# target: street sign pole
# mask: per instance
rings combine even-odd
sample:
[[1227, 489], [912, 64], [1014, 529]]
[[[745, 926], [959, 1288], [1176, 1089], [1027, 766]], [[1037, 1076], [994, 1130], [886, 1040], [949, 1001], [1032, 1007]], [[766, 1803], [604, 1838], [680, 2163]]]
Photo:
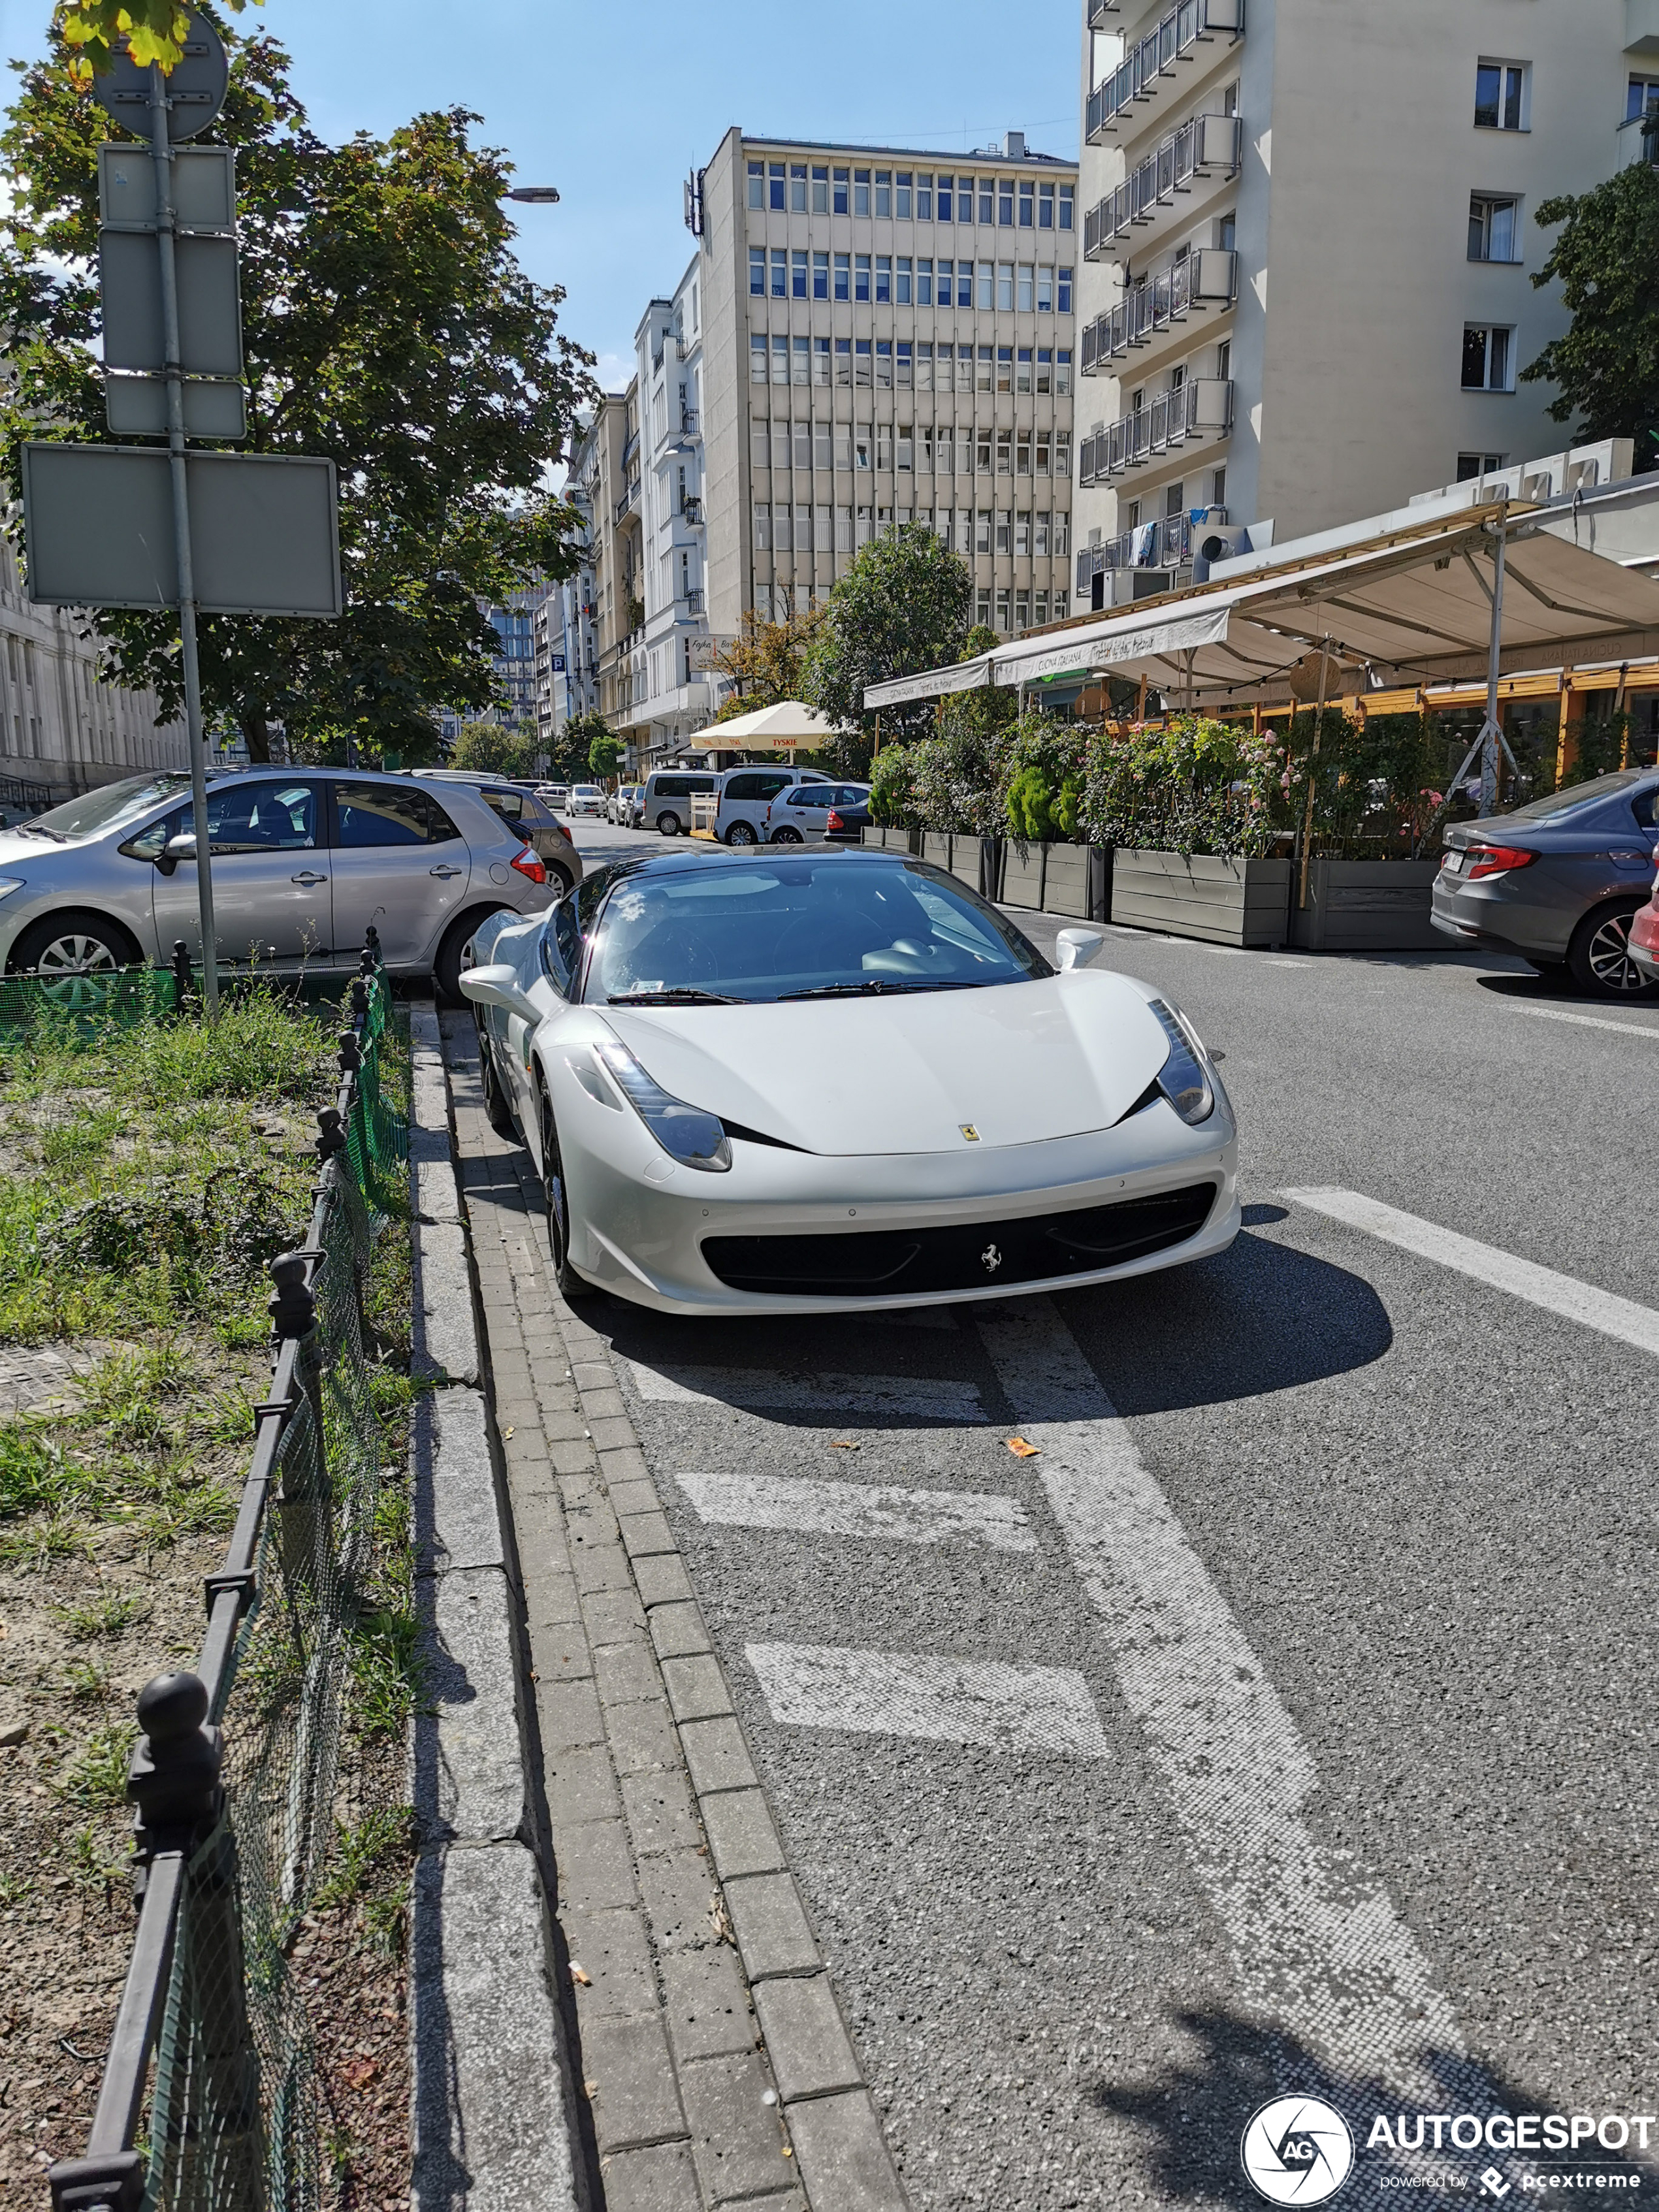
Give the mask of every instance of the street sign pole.
[[167, 423], [181, 643], [192, 798], [204, 1009], [210, 1020], [217, 1015], [219, 999], [196, 608], [185, 452], [184, 373], [180, 343], [175, 249], [176, 234], [167, 79], [159, 66], [150, 66], [150, 115], [161, 301]]

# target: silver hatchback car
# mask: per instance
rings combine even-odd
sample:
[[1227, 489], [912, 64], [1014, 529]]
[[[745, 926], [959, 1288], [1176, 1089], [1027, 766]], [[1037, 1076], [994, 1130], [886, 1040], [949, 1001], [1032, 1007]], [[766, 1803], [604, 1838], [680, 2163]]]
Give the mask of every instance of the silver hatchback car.
[[[216, 945], [222, 963], [284, 973], [354, 969], [369, 924], [377, 929], [387, 969], [403, 976], [432, 975], [442, 996], [457, 999], [463, 950], [481, 919], [505, 907], [526, 915], [542, 912], [557, 895], [541, 860], [468, 785], [424, 786], [403, 775], [256, 767], [210, 776], [208, 798]], [[123, 779], [70, 800], [0, 838], [0, 963], [6, 971], [64, 977], [167, 961], [181, 939], [195, 960], [200, 952], [195, 838], [188, 776], [169, 774]]]

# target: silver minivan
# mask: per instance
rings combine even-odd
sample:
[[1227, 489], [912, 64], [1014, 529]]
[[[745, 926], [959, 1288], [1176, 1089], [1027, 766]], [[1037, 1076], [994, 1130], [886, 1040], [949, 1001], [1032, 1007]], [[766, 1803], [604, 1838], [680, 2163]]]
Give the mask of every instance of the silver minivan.
[[[388, 969], [404, 976], [432, 975], [443, 996], [457, 999], [463, 949], [481, 919], [504, 907], [526, 915], [544, 911], [557, 893], [541, 860], [468, 785], [420, 785], [404, 775], [264, 767], [223, 771], [210, 778], [208, 799], [216, 933], [220, 961], [280, 973], [346, 971], [355, 967], [369, 924], [375, 926]], [[135, 775], [88, 792], [0, 836], [0, 963], [7, 971], [65, 978], [167, 961], [181, 939], [196, 961], [200, 952], [195, 833], [187, 775]]]
[[830, 781], [821, 772], [769, 766], [743, 766], [726, 771], [720, 781], [720, 807], [714, 827], [717, 838], [731, 846], [745, 846], [767, 842], [766, 818], [769, 805], [783, 793], [799, 785]]

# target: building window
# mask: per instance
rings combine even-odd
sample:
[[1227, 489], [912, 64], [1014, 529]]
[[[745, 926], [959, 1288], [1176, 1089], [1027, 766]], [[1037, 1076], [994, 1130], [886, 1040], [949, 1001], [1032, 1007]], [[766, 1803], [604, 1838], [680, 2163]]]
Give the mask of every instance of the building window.
[[751, 381], [763, 384], [767, 379], [767, 336], [763, 333], [752, 333], [750, 339]]
[[1054, 301], [1054, 270], [1052, 266], [1039, 265], [1036, 272], [1036, 306], [1037, 312], [1047, 313], [1053, 311]]
[[874, 213], [878, 218], [890, 217], [891, 213], [891, 172], [878, 170], [875, 173], [875, 193]]
[[818, 301], [827, 301], [830, 296], [830, 257], [828, 252], [814, 252], [812, 257], [812, 297]]
[[1048, 396], [1053, 391], [1053, 354], [1051, 349], [1038, 349], [1036, 354], [1036, 392], [1040, 396]]
[[908, 389], [913, 387], [913, 361], [912, 341], [897, 341], [896, 349], [896, 383], [898, 388]]
[[775, 335], [772, 340], [772, 381], [774, 385], [786, 385], [788, 381], [788, 340], [787, 336]]
[[792, 164], [790, 170], [790, 211], [799, 213], [807, 212], [807, 168], [805, 164]]
[[917, 173], [915, 183], [915, 216], [918, 221], [931, 221], [933, 204], [933, 173]]
[[770, 514], [769, 505], [755, 501], [752, 507], [753, 543], [757, 551], [770, 551], [771, 546]]
[[817, 471], [829, 471], [832, 465], [832, 432], [829, 424], [821, 421], [812, 427], [813, 465]]
[[1519, 260], [1519, 202], [1512, 198], [1497, 198], [1477, 193], [1471, 196], [1468, 231], [1468, 259], [1483, 262], [1513, 263]]
[[1016, 434], [1016, 472], [1018, 476], [1029, 477], [1031, 473], [1032, 464], [1031, 453], [1031, 433], [1022, 430]]
[[915, 304], [927, 306], [933, 304], [933, 263], [931, 258], [918, 258], [915, 266]]
[[849, 191], [850, 170], [847, 167], [837, 167], [833, 171], [833, 213], [844, 216], [849, 213]]
[[1069, 315], [1073, 311], [1073, 272], [1072, 269], [1062, 267], [1058, 271], [1057, 312], [1063, 315]]
[[1659, 107], [1659, 79], [1633, 76], [1628, 80], [1626, 121], [1632, 121]]
[[765, 203], [764, 181], [764, 164], [758, 161], [750, 161], [747, 165], [748, 187], [748, 206], [752, 210], [763, 210]]
[[977, 218], [981, 224], [992, 225], [994, 221], [995, 179], [988, 177], [979, 179], [977, 194], [978, 209]]
[[988, 588], [981, 588], [975, 594], [975, 625], [979, 627], [989, 627], [991, 613], [991, 594]]
[[1048, 510], [1036, 510], [1033, 519], [1033, 553], [1036, 557], [1044, 558], [1048, 556], [1050, 530], [1050, 514]]
[[859, 254], [854, 257], [854, 298], [856, 301], [868, 303], [871, 298], [871, 257], [867, 254]]
[[910, 220], [912, 216], [913, 191], [913, 173], [900, 172], [896, 173], [895, 190], [896, 193], [895, 215], [897, 220]]
[[1478, 65], [1474, 123], [1476, 127], [1519, 131], [1528, 127], [1525, 111], [1528, 70], [1525, 64], [1482, 60]]
[[977, 554], [988, 555], [991, 550], [992, 515], [989, 510], [979, 509], [976, 513], [975, 550]]
[[794, 299], [804, 301], [808, 297], [808, 252], [805, 250], [795, 250], [792, 254], [792, 276], [791, 295]]
[[1044, 229], [1052, 229], [1054, 225], [1054, 201], [1055, 189], [1053, 185], [1044, 185], [1040, 187], [1038, 204], [1038, 227]]
[[872, 469], [872, 434], [867, 427], [857, 432], [854, 441], [854, 465], [858, 471], [866, 472]]
[[792, 550], [792, 510], [788, 504], [774, 502], [773, 513], [774, 550], [787, 551]]
[[813, 339], [812, 368], [812, 380], [815, 386], [828, 387], [830, 381], [830, 340], [826, 337], [819, 337]]
[[901, 426], [896, 434], [896, 466], [899, 472], [914, 473], [914, 434], [911, 427]]
[[993, 310], [995, 303], [994, 264], [989, 262], [980, 262], [977, 265], [977, 301], [980, 310], [989, 312]]
[[893, 468], [893, 430], [891, 425], [881, 424], [877, 426], [877, 468], [883, 472], [890, 472]]
[[766, 289], [766, 253], [764, 248], [750, 247], [750, 292], [751, 296], [764, 296]]
[[1030, 557], [1031, 548], [1031, 518], [1030, 510], [1017, 510], [1015, 514], [1013, 550], [1016, 557]]
[[995, 611], [994, 625], [1000, 635], [1008, 635], [1011, 627], [1011, 591], [1004, 586], [995, 592]]
[[769, 207], [777, 211], [786, 211], [786, 174], [784, 163], [770, 163], [769, 172]]
[[1039, 430], [1036, 434], [1036, 472], [1041, 476], [1048, 476], [1051, 473], [1052, 434], [1046, 430]]
[[813, 166], [811, 172], [811, 211], [815, 214], [827, 214], [829, 210], [829, 171], [827, 166]]
[[1462, 382], [1463, 389], [1506, 392], [1510, 389], [1511, 331], [1504, 326], [1465, 325], [1463, 338]]
[[999, 393], [1011, 392], [1012, 389], [1012, 362], [1013, 349], [1010, 347], [1003, 346], [997, 349], [997, 368], [996, 388]]
[[855, 168], [854, 172], [854, 214], [858, 216], [868, 216], [871, 211], [870, 198], [870, 187], [871, 172], [868, 168]]
[[878, 303], [891, 303], [891, 256], [878, 255], [875, 258], [875, 299]]
[[976, 369], [975, 389], [980, 392], [989, 393], [994, 388], [993, 378], [994, 358], [994, 349], [988, 345], [981, 345], [978, 349]]
[[1018, 283], [1016, 301], [1018, 311], [1022, 313], [1032, 313], [1035, 305], [1034, 273], [1031, 264], [1019, 264], [1018, 270]]
[[1000, 227], [1012, 227], [1014, 221], [1014, 180], [1011, 176], [997, 179], [997, 220]]
[[801, 335], [793, 340], [793, 368], [792, 381], [794, 385], [805, 386], [809, 383], [811, 342], [809, 337]]
[[916, 365], [915, 379], [916, 389], [920, 391], [929, 391], [933, 389], [933, 350], [932, 343], [921, 342], [917, 343], [915, 351]]
[[851, 340], [838, 337], [835, 341], [835, 380], [838, 386], [848, 386], [851, 382]]
[[856, 372], [856, 384], [868, 388], [872, 382], [872, 341], [866, 339], [857, 339], [855, 343]]
[[879, 340], [875, 343], [876, 367], [876, 383], [878, 388], [891, 389], [893, 383], [892, 363], [892, 345], [890, 340]]
[[787, 254], [784, 249], [773, 249], [771, 255], [771, 293], [773, 297], [782, 299], [787, 297]]
[[1021, 228], [1035, 228], [1035, 184], [1031, 181], [1021, 179], [1018, 187], [1018, 224]]
[[1067, 183], [1059, 186], [1059, 228], [1065, 233], [1073, 229], [1073, 187]]
[[[1070, 458], [1071, 435], [1070, 431], [1060, 431], [1055, 433], [1054, 449], [1054, 471], [1056, 477], [1069, 481], [1071, 470]], [[1063, 527], [1063, 518], [1056, 516], [1056, 531]], [[1064, 547], [1057, 544], [1056, 552], [1064, 550]]]
[[850, 296], [850, 276], [851, 262], [849, 254], [838, 252], [834, 256], [834, 298], [840, 301], [847, 301]]
[[956, 182], [951, 175], [941, 173], [938, 176], [936, 186], [936, 219], [943, 223], [953, 221], [952, 209]]
[[1014, 600], [1014, 619], [1016, 629], [1022, 632], [1028, 629], [1030, 623], [1030, 596], [1028, 589], [1021, 589], [1016, 592]]
[[836, 552], [850, 552], [853, 549], [853, 509], [849, 507], [837, 507], [835, 511], [835, 533], [834, 546]]
[[[1066, 512], [1056, 510], [1054, 520], [1054, 551], [1055, 557], [1066, 557], [1069, 553], [1069, 515]], [[1055, 618], [1061, 618], [1065, 611], [1062, 594], [1056, 597]]]
[[1504, 456], [1500, 453], [1464, 453], [1457, 456], [1456, 481], [1460, 483], [1474, 480], [1496, 472], [1504, 466]]
[[1226, 470], [1224, 465], [1216, 469], [1212, 473], [1212, 503], [1216, 507], [1224, 509], [1226, 501]]
[[913, 268], [911, 257], [901, 256], [896, 258], [895, 304], [909, 305], [913, 303]]

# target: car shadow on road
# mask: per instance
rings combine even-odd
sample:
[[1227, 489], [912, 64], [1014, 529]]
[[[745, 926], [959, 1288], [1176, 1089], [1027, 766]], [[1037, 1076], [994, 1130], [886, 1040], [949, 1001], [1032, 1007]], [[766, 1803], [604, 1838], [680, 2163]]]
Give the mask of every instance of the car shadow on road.
[[1133, 1415], [1258, 1396], [1322, 1380], [1370, 1364], [1389, 1352], [1394, 1337], [1387, 1310], [1370, 1282], [1345, 1268], [1249, 1229], [1285, 1218], [1283, 1208], [1248, 1208], [1246, 1227], [1229, 1252], [1186, 1267], [1056, 1296], [1056, 1302], [1121, 1413]]

